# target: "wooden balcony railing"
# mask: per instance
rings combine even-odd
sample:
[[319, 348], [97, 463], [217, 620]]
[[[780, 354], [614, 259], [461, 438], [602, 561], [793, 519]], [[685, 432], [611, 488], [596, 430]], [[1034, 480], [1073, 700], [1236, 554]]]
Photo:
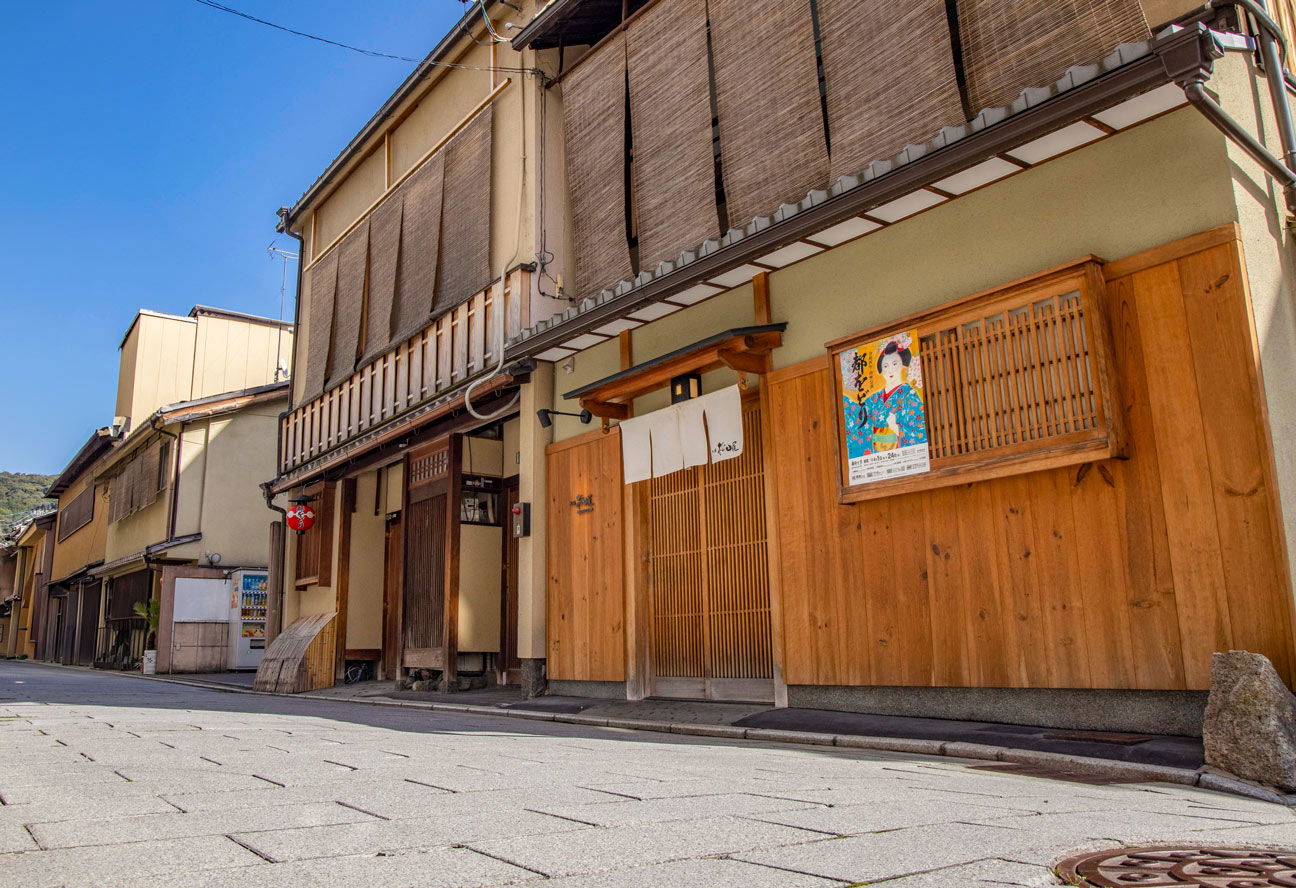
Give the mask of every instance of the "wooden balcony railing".
[[500, 311], [504, 314], [505, 340], [519, 332], [528, 322], [527, 302], [530, 291], [530, 273], [520, 269], [436, 319], [420, 332], [392, 350], [360, 368], [345, 381], [283, 415], [279, 460], [280, 474], [286, 473], [407, 411], [493, 369], [498, 360]]

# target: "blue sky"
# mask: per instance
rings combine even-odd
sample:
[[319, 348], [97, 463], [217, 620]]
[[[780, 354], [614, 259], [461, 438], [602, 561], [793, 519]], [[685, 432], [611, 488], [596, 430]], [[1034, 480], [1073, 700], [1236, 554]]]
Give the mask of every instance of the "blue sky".
[[[141, 307], [182, 314], [197, 303], [274, 316], [279, 312], [280, 266], [267, 258], [278, 206], [292, 203], [413, 68], [411, 63], [368, 57], [279, 32], [187, 0], [64, 0], [6, 5], [6, 52], [0, 55], [2, 135], [0, 139], [0, 342], [4, 377], [0, 393], [0, 471], [53, 473], [61, 470], [93, 428], [112, 421], [119, 341], [135, 311]], [[422, 58], [464, 12], [460, 0], [224, 0], [225, 4], [290, 28], [397, 55]], [[296, 242], [280, 236], [278, 245], [291, 250]]]

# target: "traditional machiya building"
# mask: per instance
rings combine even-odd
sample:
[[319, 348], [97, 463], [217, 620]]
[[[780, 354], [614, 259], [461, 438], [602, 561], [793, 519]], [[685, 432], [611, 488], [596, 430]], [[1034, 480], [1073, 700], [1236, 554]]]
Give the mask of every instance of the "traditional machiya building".
[[95, 474], [100, 462], [113, 449], [114, 440], [108, 427], [93, 433], [49, 488], [48, 495], [58, 500], [50, 575], [45, 591], [44, 606], [47, 615], [43, 628], [41, 659], [60, 663], [90, 666], [94, 664], [100, 628], [102, 581], [89, 573], [103, 563], [108, 522], [106, 488], [95, 483]]
[[1214, 651], [1262, 652], [1290, 682], [1294, 671], [1290, 562], [1296, 519], [1293, 401], [1285, 395], [1296, 359], [1290, 224], [1296, 204], [1292, 126], [1273, 30], [1251, 6], [1097, 0], [1069, 3], [915, 0], [886, 4], [793, 0], [764, 4], [758, 17], [740, 0], [615, 3], [553, 0], [512, 38], [549, 76], [545, 103], [565, 132], [562, 201], [549, 212], [571, 226], [548, 244], [571, 305], [509, 340], [503, 365], [535, 361], [518, 437], [536, 436], [535, 406], [595, 417], [555, 416], [531, 523], [547, 540], [545, 652], [551, 689], [573, 695], [763, 700], [784, 705], [1092, 728], [1192, 733], [1198, 729]]
[[17, 569], [18, 551], [12, 540], [0, 537], [0, 657], [5, 656], [9, 639], [15, 631], [21, 604], [21, 598], [17, 591]]
[[54, 539], [52, 535], [57, 516], [52, 512], [47, 512], [27, 522], [25, 527], [19, 532], [11, 547], [15, 554], [15, 600], [11, 602], [10, 618], [3, 649], [6, 658], [32, 658], [40, 656], [43, 646], [44, 607], [47, 581], [52, 569]]
[[313, 527], [287, 535], [282, 595], [272, 595], [272, 630], [283, 629], [259, 672], [258, 686], [294, 690], [330, 685], [346, 673], [438, 682], [453, 687], [537, 679], [544, 659], [544, 536], [527, 504], [543, 500], [545, 431], [535, 423], [535, 410], [549, 402], [548, 365], [503, 361], [503, 341], [566, 306], [553, 256], [563, 245], [547, 238], [541, 220], [564, 213], [552, 173], [561, 167], [560, 113], [530, 52], [515, 52], [503, 37], [534, 14], [534, 3], [475, 3], [292, 208], [281, 210], [281, 228], [302, 240], [291, 408], [281, 428], [278, 475], [269, 488], [281, 506], [309, 510]]
[[[141, 310], [122, 340], [115, 418], [106, 432], [113, 446], [89, 467], [70, 466], [87, 489], [98, 489], [94, 503], [103, 537], [96, 552], [86, 546], [59, 562], [58, 570], [83, 572], [81, 618], [94, 627], [93, 663], [104, 668], [138, 668], [153, 634], [135, 604], [154, 602], [158, 612], [156, 669], [161, 672], [202, 672], [255, 667], [265, 649], [265, 591], [273, 518], [259, 485], [272, 471], [278, 416], [286, 408], [288, 358], [293, 343], [290, 323], [198, 306], [185, 317]], [[99, 600], [89, 603], [90, 591], [99, 591]], [[81, 641], [72, 651], [79, 658]], [[82, 560], [97, 555], [97, 563]]]

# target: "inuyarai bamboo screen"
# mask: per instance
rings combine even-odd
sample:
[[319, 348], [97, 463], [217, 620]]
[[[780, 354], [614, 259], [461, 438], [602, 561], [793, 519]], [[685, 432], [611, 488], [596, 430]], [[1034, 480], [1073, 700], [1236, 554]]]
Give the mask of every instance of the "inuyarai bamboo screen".
[[[1104, 308], [1102, 277], [1096, 262], [1088, 261], [1006, 289], [971, 297], [930, 312], [831, 343], [839, 418], [838, 438], [842, 453], [842, 502], [847, 502], [1122, 456], [1121, 426]], [[851, 431], [847, 417], [855, 399], [845, 380], [843, 356], [910, 332], [904, 384], [918, 394], [908, 416], [909, 427], [924, 430], [930, 469], [880, 480], [851, 483], [848, 454]], [[895, 446], [886, 433], [906, 427], [904, 416], [897, 423], [893, 409], [877, 411], [881, 419], [861, 423], [866, 451], [882, 452]], [[883, 402], [860, 400], [867, 419], [871, 403], [891, 403], [883, 385]], [[864, 353], [880, 367], [882, 349]], [[876, 428], [878, 422], [890, 423], [891, 428]]]

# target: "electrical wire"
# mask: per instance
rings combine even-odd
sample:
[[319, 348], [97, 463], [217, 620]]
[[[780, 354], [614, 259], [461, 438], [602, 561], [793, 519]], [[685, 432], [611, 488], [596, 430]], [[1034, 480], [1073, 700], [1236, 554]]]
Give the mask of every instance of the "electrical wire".
[[[196, 3], [223, 12], [296, 36], [344, 49], [368, 56], [431, 66], [469, 70], [544, 75], [537, 70], [518, 67], [498, 66], [473, 66], [408, 57], [359, 47], [300, 31], [268, 21], [212, 0], [195, 0]], [[487, 19], [487, 28], [495, 39], [491, 42], [504, 42], [496, 33]]]

